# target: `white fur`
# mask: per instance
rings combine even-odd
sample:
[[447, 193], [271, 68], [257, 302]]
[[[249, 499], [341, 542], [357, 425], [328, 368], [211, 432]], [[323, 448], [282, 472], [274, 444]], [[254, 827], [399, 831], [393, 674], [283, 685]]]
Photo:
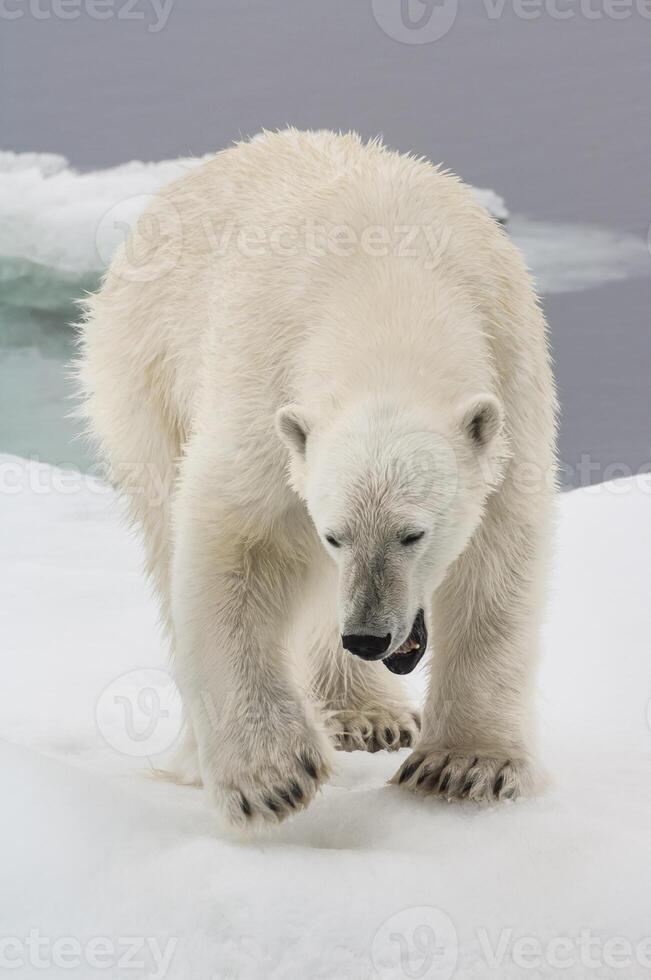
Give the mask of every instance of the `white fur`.
[[[392, 633], [392, 650], [408, 634], [419, 605], [426, 610], [433, 650], [431, 680], [419, 744], [399, 775], [407, 788], [484, 799], [533, 787], [530, 706], [554, 482], [555, 401], [545, 324], [521, 257], [503, 232], [454, 176], [355, 136], [287, 130], [227, 150], [161, 193], [128, 247], [118, 251], [100, 292], [88, 301], [79, 362], [87, 415], [112, 479], [123, 488], [144, 538], [190, 720], [189, 749], [197, 742], [201, 776], [213, 802], [229, 826], [274, 821], [307, 803], [331, 770], [333, 735], [341, 748], [396, 748], [416, 737], [416, 720], [398, 680], [380, 663], [362, 662], [340, 648], [339, 633], [352, 630]], [[426, 532], [415, 545], [400, 543], [409, 530]], [[341, 537], [339, 549], [326, 544], [326, 533]], [[149, 248], [144, 271], [133, 260]]]

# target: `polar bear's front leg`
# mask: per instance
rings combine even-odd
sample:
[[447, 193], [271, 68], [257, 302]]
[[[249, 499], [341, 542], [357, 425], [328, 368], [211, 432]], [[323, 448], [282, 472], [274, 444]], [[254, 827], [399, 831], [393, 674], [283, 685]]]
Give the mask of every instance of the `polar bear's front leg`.
[[498, 493], [491, 498], [483, 524], [433, 600], [433, 655], [430, 688], [424, 715], [421, 740], [392, 781], [414, 791], [451, 798], [467, 798], [479, 801], [510, 798], [531, 793], [536, 788], [537, 774], [531, 746], [531, 699], [538, 644], [539, 612], [542, 597], [541, 572], [545, 564], [548, 530], [548, 499], [533, 500], [535, 516], [510, 512]]
[[281, 820], [308, 804], [329, 773], [332, 748], [325, 733], [294, 685], [283, 647], [289, 603], [295, 578], [301, 573], [278, 527], [263, 534], [259, 527], [255, 534], [244, 514], [226, 513], [200, 490], [201, 499], [179, 509], [173, 569], [172, 602], [179, 685], [190, 710], [197, 738], [201, 775], [206, 790], [227, 825], [241, 827]]

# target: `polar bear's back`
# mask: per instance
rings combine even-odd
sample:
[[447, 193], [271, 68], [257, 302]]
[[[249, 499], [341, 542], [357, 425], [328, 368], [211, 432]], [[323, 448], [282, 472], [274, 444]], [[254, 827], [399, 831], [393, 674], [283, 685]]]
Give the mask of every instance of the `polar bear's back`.
[[[102, 385], [105, 366], [111, 360], [115, 371], [139, 380], [146, 376], [165, 392], [166, 401], [189, 420], [208, 351], [223, 342], [222, 358], [247, 356], [250, 364], [257, 360], [254, 348], [261, 344], [268, 356], [271, 342], [282, 345], [283, 339], [273, 334], [271, 308], [280, 313], [281, 293], [291, 301], [297, 294], [297, 284], [305, 274], [301, 256], [289, 255], [285, 237], [289, 228], [303, 229], [309, 220], [318, 221], [329, 209], [329, 198], [337, 183], [368, 170], [371, 159], [377, 168], [386, 152], [378, 143], [364, 144], [356, 134], [339, 135], [328, 132], [303, 132], [291, 129], [262, 135], [229, 148], [161, 190], [138, 221], [130, 240], [117, 249], [100, 291], [85, 303], [83, 378], [87, 389]], [[257, 317], [256, 336], [246, 337], [240, 320]]]
[[[462, 182], [425, 162], [387, 150], [377, 141], [363, 143], [357, 135], [289, 130], [261, 135], [222, 152], [161, 191], [138, 225], [131, 242], [118, 250], [103, 287], [88, 303], [81, 372], [93, 424], [106, 444], [120, 411], [124, 430], [133, 414], [135, 392], [159, 405], [182, 441], [191, 432], [202, 402], [208, 396], [213, 412], [234, 412], [236, 404], [251, 417], [267, 416], [296, 390], [291, 372], [297, 362], [307, 387], [344, 367], [342, 359], [354, 360], [356, 339], [363, 348], [368, 339], [354, 336], [355, 316], [343, 317], [339, 329], [314, 341], [314, 326], [327, 299], [342, 288], [359, 305], [375, 305], [382, 320], [384, 282], [401, 280], [405, 309], [399, 341], [402, 353], [412, 344], [424, 374], [431, 354], [433, 384], [439, 366], [442, 382], [456, 382], [460, 369], [439, 357], [442, 349], [455, 356], [468, 375], [476, 363], [478, 380], [494, 364], [508, 373], [512, 364], [535, 377], [546, 370], [544, 326], [526, 270], [516, 250]], [[377, 258], [359, 244], [366, 230], [376, 228], [426, 228], [439, 248], [436, 271], [429, 267], [431, 243], [421, 234], [416, 252], [405, 261], [392, 256]], [[427, 307], [432, 288], [441, 307], [462, 313], [448, 316], [447, 333], [434, 336], [425, 319], [420, 327], [417, 306]], [[395, 363], [396, 338], [377, 334], [374, 345]], [[349, 256], [339, 249], [339, 235], [353, 236], [358, 245]], [[310, 329], [313, 358], [300, 360]], [[477, 327], [472, 310], [480, 310], [485, 329]], [[484, 348], [490, 341], [493, 356], [487, 358]]]

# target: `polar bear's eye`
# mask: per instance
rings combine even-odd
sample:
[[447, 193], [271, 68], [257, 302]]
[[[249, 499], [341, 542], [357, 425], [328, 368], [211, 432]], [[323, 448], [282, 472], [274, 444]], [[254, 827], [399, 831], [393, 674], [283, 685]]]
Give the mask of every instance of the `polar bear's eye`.
[[413, 544], [417, 542], [423, 538], [425, 533], [424, 531], [417, 532], [411, 533], [401, 536], [400, 540], [402, 545], [408, 546]]
[[340, 542], [331, 534], [327, 534], [325, 537], [326, 542], [335, 548], [340, 548]]

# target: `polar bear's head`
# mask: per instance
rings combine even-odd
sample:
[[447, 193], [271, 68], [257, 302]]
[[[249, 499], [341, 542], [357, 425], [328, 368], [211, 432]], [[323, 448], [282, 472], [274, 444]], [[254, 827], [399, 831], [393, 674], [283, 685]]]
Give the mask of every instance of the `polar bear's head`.
[[428, 642], [426, 626], [432, 594], [441, 583], [451, 563], [459, 556], [480, 520], [485, 499], [499, 479], [505, 449], [500, 402], [492, 395], [483, 393], [436, 417], [386, 400], [362, 402], [323, 425], [298, 406], [292, 404], [280, 409], [276, 419], [278, 433], [290, 451], [291, 484], [304, 499], [323, 546], [337, 565], [339, 573], [338, 609], [343, 646], [366, 660], [382, 659], [393, 672], [408, 673], [420, 659]]

